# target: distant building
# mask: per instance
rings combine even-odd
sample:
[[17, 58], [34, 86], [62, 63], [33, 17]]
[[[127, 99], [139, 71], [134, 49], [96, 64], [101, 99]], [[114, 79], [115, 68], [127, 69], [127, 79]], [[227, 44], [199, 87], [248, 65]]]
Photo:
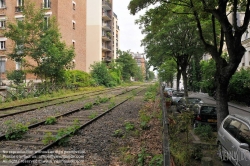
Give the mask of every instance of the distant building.
[[143, 74], [144, 80], [146, 77], [146, 61], [144, 55], [144, 53], [140, 53], [136, 52], [138, 53], [130, 52], [132, 56], [136, 61], [138, 66], [140, 67]]

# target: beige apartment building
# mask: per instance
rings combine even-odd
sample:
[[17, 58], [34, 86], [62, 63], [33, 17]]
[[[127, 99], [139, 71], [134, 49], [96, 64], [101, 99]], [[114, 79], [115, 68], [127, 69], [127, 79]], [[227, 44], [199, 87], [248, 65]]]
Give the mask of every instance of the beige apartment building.
[[108, 63], [109, 62], [114, 58], [113, 49], [113, 44], [112, 46], [113, 40], [112, 35], [114, 31], [112, 22], [113, 15], [112, 0], [87, 0], [87, 27], [86, 46], [87, 44], [86, 51], [87, 55], [86, 60], [86, 71], [89, 72], [91, 68], [90, 69], [91, 64], [93, 64], [96, 62], [104, 61]]
[[[67, 46], [74, 46], [76, 55], [72, 63], [75, 63], [75, 69], [79, 70], [86, 71], [86, 0], [29, 0], [35, 3], [36, 7], [45, 9], [45, 22], [50, 16], [55, 16], [59, 26], [60, 31], [62, 36], [62, 40], [66, 43]], [[6, 81], [6, 71], [19, 70], [21, 65], [7, 58], [7, 54], [13, 50], [14, 44], [11, 40], [3, 36], [3, 32], [6, 28], [6, 24], [10, 21], [15, 21], [20, 19], [24, 19], [21, 8], [24, 4], [24, 0], [0, 0], [0, 74], [2, 82]], [[27, 79], [35, 79], [35, 76], [29, 75]]]

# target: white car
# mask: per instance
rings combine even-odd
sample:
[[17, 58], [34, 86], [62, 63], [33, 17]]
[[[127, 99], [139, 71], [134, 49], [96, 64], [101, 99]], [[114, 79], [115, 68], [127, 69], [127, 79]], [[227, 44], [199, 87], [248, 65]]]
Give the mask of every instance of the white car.
[[217, 141], [218, 145], [218, 154], [222, 161], [223, 160], [230, 160], [234, 166], [250, 166], [250, 153], [249, 149], [250, 145], [250, 116], [243, 116], [235, 114], [233, 115], [228, 115], [222, 122], [218, 131]]

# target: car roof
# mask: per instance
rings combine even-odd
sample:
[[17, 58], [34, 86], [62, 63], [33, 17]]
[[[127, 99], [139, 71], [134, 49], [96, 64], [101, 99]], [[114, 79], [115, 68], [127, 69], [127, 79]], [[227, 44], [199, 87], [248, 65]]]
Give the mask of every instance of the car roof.
[[244, 116], [237, 114], [232, 114], [231, 116], [235, 117], [244, 121], [250, 125], [250, 116]]

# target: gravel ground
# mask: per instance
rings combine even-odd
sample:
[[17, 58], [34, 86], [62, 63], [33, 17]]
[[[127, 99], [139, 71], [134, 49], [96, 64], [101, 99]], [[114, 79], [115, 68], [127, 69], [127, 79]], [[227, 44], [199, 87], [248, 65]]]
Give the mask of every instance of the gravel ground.
[[[97, 166], [115, 166], [128, 165], [126, 166], [138, 165], [137, 161], [138, 155], [144, 147], [149, 150], [151, 155], [158, 153], [161, 154], [162, 143], [161, 142], [161, 124], [158, 118], [152, 118], [150, 130], [145, 131], [140, 129], [139, 111], [143, 109], [147, 103], [143, 102], [144, 91], [123, 104], [117, 107], [94, 123], [81, 130], [74, 136], [70, 138], [70, 143], [66, 146], [60, 146], [50, 149], [53, 153], [54, 158], [46, 161], [49, 162], [53, 162], [53, 165], [59, 165], [61, 166], [66, 165]], [[126, 131], [125, 126], [126, 121], [135, 125], [135, 130], [130, 132]], [[63, 164], [61, 159], [59, 162], [59, 156], [65, 159], [71, 154], [74, 158], [68, 159], [69, 163], [67, 164]], [[114, 137], [114, 132], [120, 130], [124, 137]], [[154, 103], [147, 106], [148, 108], [149, 114], [153, 113]], [[124, 153], [128, 153], [131, 159], [124, 159]], [[44, 164], [31, 164], [33, 165], [46, 166], [50, 164], [46, 163]], [[146, 160], [152, 159], [152, 155], [144, 159]], [[55, 164], [56, 160], [60, 163]], [[159, 126], [155, 126], [156, 122]], [[48, 154], [46, 158], [50, 158]], [[127, 150], [120, 150], [125, 149]]]
[[[0, 127], [1, 125], [0, 131], [0, 135], [5, 134], [7, 127], [5, 123], [7, 121], [12, 121], [13, 123], [32, 124], [40, 122], [46, 120], [47, 117], [52, 116], [57, 116], [70, 111], [73, 110], [78, 109], [83, 107], [85, 102], [86, 103], [92, 102], [97, 98], [95, 97], [91, 97], [89, 98], [71, 102], [58, 105], [55, 105], [42, 108], [38, 108], [37, 110], [11, 116], [3, 118], [0, 119]], [[108, 93], [110, 94], [100, 95], [102, 97], [110, 97], [116, 94], [118, 94], [122, 92], [124, 90], [119, 90], [110, 92]]]

